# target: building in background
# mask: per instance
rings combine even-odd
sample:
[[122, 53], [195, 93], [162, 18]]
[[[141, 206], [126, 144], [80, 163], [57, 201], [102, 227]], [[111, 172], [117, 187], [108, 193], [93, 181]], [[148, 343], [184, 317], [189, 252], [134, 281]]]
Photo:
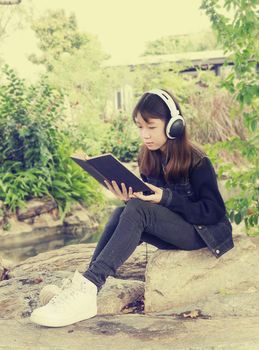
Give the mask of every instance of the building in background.
[[[187, 52], [164, 55], [150, 55], [136, 58], [135, 60], [118, 61], [111, 58], [103, 63], [103, 67], [117, 67], [126, 66], [130, 68], [130, 71], [134, 71], [136, 66], [157, 65], [164, 63], [181, 64], [187, 63], [187, 68], [180, 70], [181, 74], [197, 75], [197, 69], [213, 71], [216, 76], [225, 77], [229, 72], [231, 63], [227, 66], [223, 66], [226, 58], [222, 50], [213, 50], [209, 51]], [[114, 96], [113, 109], [116, 111], [130, 111], [132, 107], [133, 93], [133, 89], [128, 83], [114, 91]], [[111, 107], [111, 102], [106, 102]]]

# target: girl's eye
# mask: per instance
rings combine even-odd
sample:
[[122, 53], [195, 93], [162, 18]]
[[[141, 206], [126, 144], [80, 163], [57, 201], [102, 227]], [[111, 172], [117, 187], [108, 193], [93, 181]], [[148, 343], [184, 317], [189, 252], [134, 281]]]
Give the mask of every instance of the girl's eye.
[[[149, 127], [149, 129], [155, 129], [157, 127]], [[140, 129], [142, 129], [142, 127], [137, 127]]]

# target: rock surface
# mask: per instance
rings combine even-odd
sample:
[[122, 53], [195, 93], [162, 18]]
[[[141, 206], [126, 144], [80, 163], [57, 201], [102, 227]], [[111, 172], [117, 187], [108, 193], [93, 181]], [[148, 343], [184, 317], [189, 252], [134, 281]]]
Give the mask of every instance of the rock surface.
[[258, 350], [259, 342], [259, 318], [237, 318], [233, 317], [221, 318], [216, 318], [212, 320], [181, 318], [169, 316], [150, 316], [136, 315], [97, 316], [91, 319], [63, 328], [46, 328], [31, 323], [28, 318], [20, 320], [0, 320], [0, 332], [5, 335], [1, 339], [0, 349], [7, 350], [74, 350], [88, 349], [101, 350], [170, 350]]
[[[46, 272], [63, 271], [67, 271], [74, 272], [77, 268], [79, 272], [84, 272], [89, 264], [94, 250], [96, 246], [96, 243], [89, 243], [87, 244], [76, 244], [67, 246], [56, 250], [52, 250], [27, 259], [15, 265], [12, 271], [12, 276], [29, 276], [31, 272], [36, 271]], [[134, 253], [129, 258], [116, 272], [116, 277], [125, 279], [129, 278], [137, 280], [144, 280], [144, 277], [146, 265], [146, 249], [143, 244], [138, 246]], [[157, 250], [155, 247], [148, 245], [148, 255]]]
[[[62, 288], [62, 280], [72, 278], [73, 274], [69, 272], [60, 271], [52, 273], [48, 272], [42, 273], [32, 272], [29, 276], [19, 277], [14, 277], [8, 280], [2, 281], [0, 284], [0, 319], [19, 319], [30, 316], [31, 312], [36, 308], [41, 306], [39, 295], [42, 288], [49, 284], [54, 284]], [[122, 280], [109, 277], [105, 285], [98, 295], [98, 314], [118, 314], [121, 312], [127, 313], [126, 306], [143, 297], [144, 293], [144, 282], [131, 280]]]
[[[0, 284], [0, 318], [6, 319], [15, 318], [22, 318], [30, 315], [34, 308], [40, 306], [39, 295], [42, 288], [48, 284], [53, 284], [62, 287], [62, 279], [71, 278], [76, 269], [82, 273], [86, 270], [95, 247], [96, 243], [91, 244], [82, 244], [72, 245], [48, 252], [39, 254], [37, 256], [29, 258], [6, 271], [4, 275], [5, 279]], [[143, 282], [146, 264], [145, 247], [141, 244], [128, 260], [117, 271], [116, 276], [110, 276], [98, 296], [98, 312], [101, 314], [116, 314], [122, 311], [127, 312], [126, 308], [128, 304], [135, 302], [144, 297], [144, 282]], [[154, 252], [155, 247], [150, 247]]]
[[[115, 277], [109, 277], [98, 297], [98, 315], [91, 319], [66, 327], [52, 329], [31, 324], [28, 317], [33, 309], [39, 305], [39, 292], [44, 285], [53, 283], [60, 286], [63, 278], [71, 278], [75, 269], [83, 272], [90, 260], [95, 244], [79, 244], [40, 254], [24, 261], [10, 268], [10, 272], [4, 274], [7, 279], [0, 282], [0, 332], [6, 336], [1, 338], [0, 349], [52, 349], [80, 349], [90, 347], [94, 349], [134, 349], [152, 350], [185, 349], [196, 350], [200, 349], [227, 350], [255, 350], [259, 349], [258, 256], [259, 239], [254, 240], [244, 236], [234, 236], [235, 248], [217, 260], [207, 249], [192, 252], [182, 251], [157, 251], [155, 247], [148, 246], [149, 255], [147, 271], [145, 276], [146, 257], [144, 245], [139, 246], [132, 256], [120, 267]], [[145, 310], [140, 312], [129, 306], [137, 301], [144, 301]], [[152, 303], [151, 296], [158, 300], [159, 304]], [[3, 266], [8, 264], [3, 262]]]
[[152, 256], [147, 267], [146, 273], [145, 294], [145, 311], [150, 312], [166, 310], [173, 310], [185, 306], [194, 305], [212, 316], [248, 316], [250, 315], [259, 316], [259, 276], [258, 272], [259, 252], [259, 245], [253, 243], [249, 237], [245, 236], [234, 236], [235, 247], [218, 259], [213, 256], [207, 248], [202, 249], [190, 252], [186, 251], [156, 251]]

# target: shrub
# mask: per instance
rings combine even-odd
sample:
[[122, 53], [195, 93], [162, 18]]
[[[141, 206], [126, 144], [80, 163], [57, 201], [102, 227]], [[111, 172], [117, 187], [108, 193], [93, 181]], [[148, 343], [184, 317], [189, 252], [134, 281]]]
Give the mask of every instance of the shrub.
[[0, 97], [0, 197], [7, 209], [14, 211], [18, 207], [25, 207], [25, 201], [34, 197], [50, 196], [56, 200], [63, 218], [73, 202], [80, 201], [87, 206], [103, 200], [102, 195], [94, 189], [96, 182], [78, 167], [68, 156], [73, 152], [70, 141], [71, 136], [65, 125], [63, 97], [62, 93], [48, 85], [44, 80], [37, 84], [27, 86], [23, 80], [18, 78], [14, 71], [7, 66], [3, 67], [1, 76]]

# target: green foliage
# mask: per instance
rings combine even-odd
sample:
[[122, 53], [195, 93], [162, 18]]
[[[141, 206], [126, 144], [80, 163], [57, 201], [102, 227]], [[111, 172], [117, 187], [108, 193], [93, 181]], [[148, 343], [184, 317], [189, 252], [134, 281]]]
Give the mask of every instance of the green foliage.
[[136, 160], [140, 145], [140, 140], [138, 136], [137, 131], [134, 127], [133, 121], [127, 115], [122, 112], [120, 112], [113, 120], [107, 133], [103, 138], [102, 147], [102, 152], [106, 153], [110, 152], [120, 159], [121, 161], [126, 162], [133, 160]]
[[[254, 227], [258, 222], [259, 205], [258, 196], [258, 157], [257, 159], [258, 148], [257, 117], [259, 113], [259, 106], [258, 102], [259, 90], [257, 71], [256, 65], [259, 59], [258, 40], [259, 28], [258, 19], [257, 0], [224, 0], [223, 4], [224, 8], [228, 11], [233, 8], [235, 16], [231, 19], [220, 13], [222, 9], [218, 0], [203, 0], [201, 7], [210, 18], [213, 28], [217, 34], [218, 39], [223, 45], [225, 52], [229, 54], [228, 59], [225, 64], [231, 60], [234, 64], [231, 72], [222, 83], [222, 86], [232, 93], [235, 98], [240, 104], [240, 109], [239, 113], [243, 116], [243, 123], [248, 132], [248, 137], [244, 138], [233, 138], [223, 143], [218, 147], [231, 151], [238, 149], [249, 163], [249, 166], [243, 169], [237, 169], [228, 167], [228, 173], [229, 179], [227, 184], [230, 188], [235, 187], [239, 189], [240, 193], [229, 200], [227, 204], [230, 211], [230, 218], [238, 224], [244, 220], [249, 233], [249, 228]], [[222, 165], [223, 169], [227, 165]]]
[[78, 50], [72, 55], [66, 55], [61, 57], [59, 61], [55, 62], [52, 71], [48, 73], [47, 79], [50, 85], [62, 90], [66, 93], [67, 103], [69, 106], [70, 121], [71, 119], [76, 126], [75, 130], [76, 137], [73, 136], [73, 143], [76, 147], [84, 148], [89, 156], [100, 153], [101, 136], [106, 132], [107, 128], [102, 119], [102, 115], [105, 107], [109, 86], [108, 81], [100, 68], [100, 64], [104, 56], [99, 44], [94, 42], [90, 42], [85, 46]]
[[108, 129], [102, 118], [108, 96], [111, 90], [108, 80], [101, 67], [102, 61], [108, 57], [101, 47], [100, 43], [94, 35], [79, 32], [74, 15], [66, 16], [64, 11], [47, 11], [41, 19], [33, 24], [33, 28], [39, 41], [39, 46], [42, 52], [42, 60], [32, 60], [36, 63], [44, 63], [48, 69], [46, 77], [48, 83], [59, 90], [63, 91], [65, 95], [70, 129], [73, 133], [71, 140], [72, 147], [76, 149], [83, 149], [89, 156], [100, 154], [102, 148], [101, 144], [103, 135], [105, 135]]
[[64, 10], [48, 10], [42, 17], [32, 23], [32, 28], [35, 32], [39, 43], [39, 47], [43, 54], [39, 57], [33, 54], [29, 58], [33, 63], [45, 65], [48, 71], [52, 71], [54, 63], [59, 60], [62, 55], [67, 54], [72, 54], [86, 46], [93, 41], [96, 43], [97, 41], [93, 35], [80, 32], [78, 30], [76, 19], [74, 13], [67, 17]]
[[17, 5], [7, 6], [0, 6], [0, 45], [2, 44], [4, 40], [8, 37], [9, 34], [13, 32], [24, 28], [26, 22], [30, 19], [31, 19], [32, 13], [32, 8], [30, 2], [23, 2]]
[[35, 197], [50, 196], [56, 200], [63, 217], [69, 210], [72, 202], [79, 201], [87, 205], [94, 204], [97, 200], [102, 201], [102, 195], [93, 189], [97, 182], [85, 174], [69, 157], [73, 150], [69, 141], [71, 136], [65, 126], [63, 95], [43, 81], [36, 85], [27, 86], [24, 81], [18, 78], [13, 70], [6, 66], [2, 70], [0, 93], [0, 198], [8, 209], [14, 211], [18, 207], [23, 207], [26, 200]]
[[143, 56], [150, 55], [155, 55], [172, 54], [182, 52], [200, 51], [221, 49], [221, 46], [217, 42], [215, 34], [212, 32], [201, 32], [203, 33], [184, 35], [174, 35], [162, 37], [158, 39], [148, 42], [145, 50]]

